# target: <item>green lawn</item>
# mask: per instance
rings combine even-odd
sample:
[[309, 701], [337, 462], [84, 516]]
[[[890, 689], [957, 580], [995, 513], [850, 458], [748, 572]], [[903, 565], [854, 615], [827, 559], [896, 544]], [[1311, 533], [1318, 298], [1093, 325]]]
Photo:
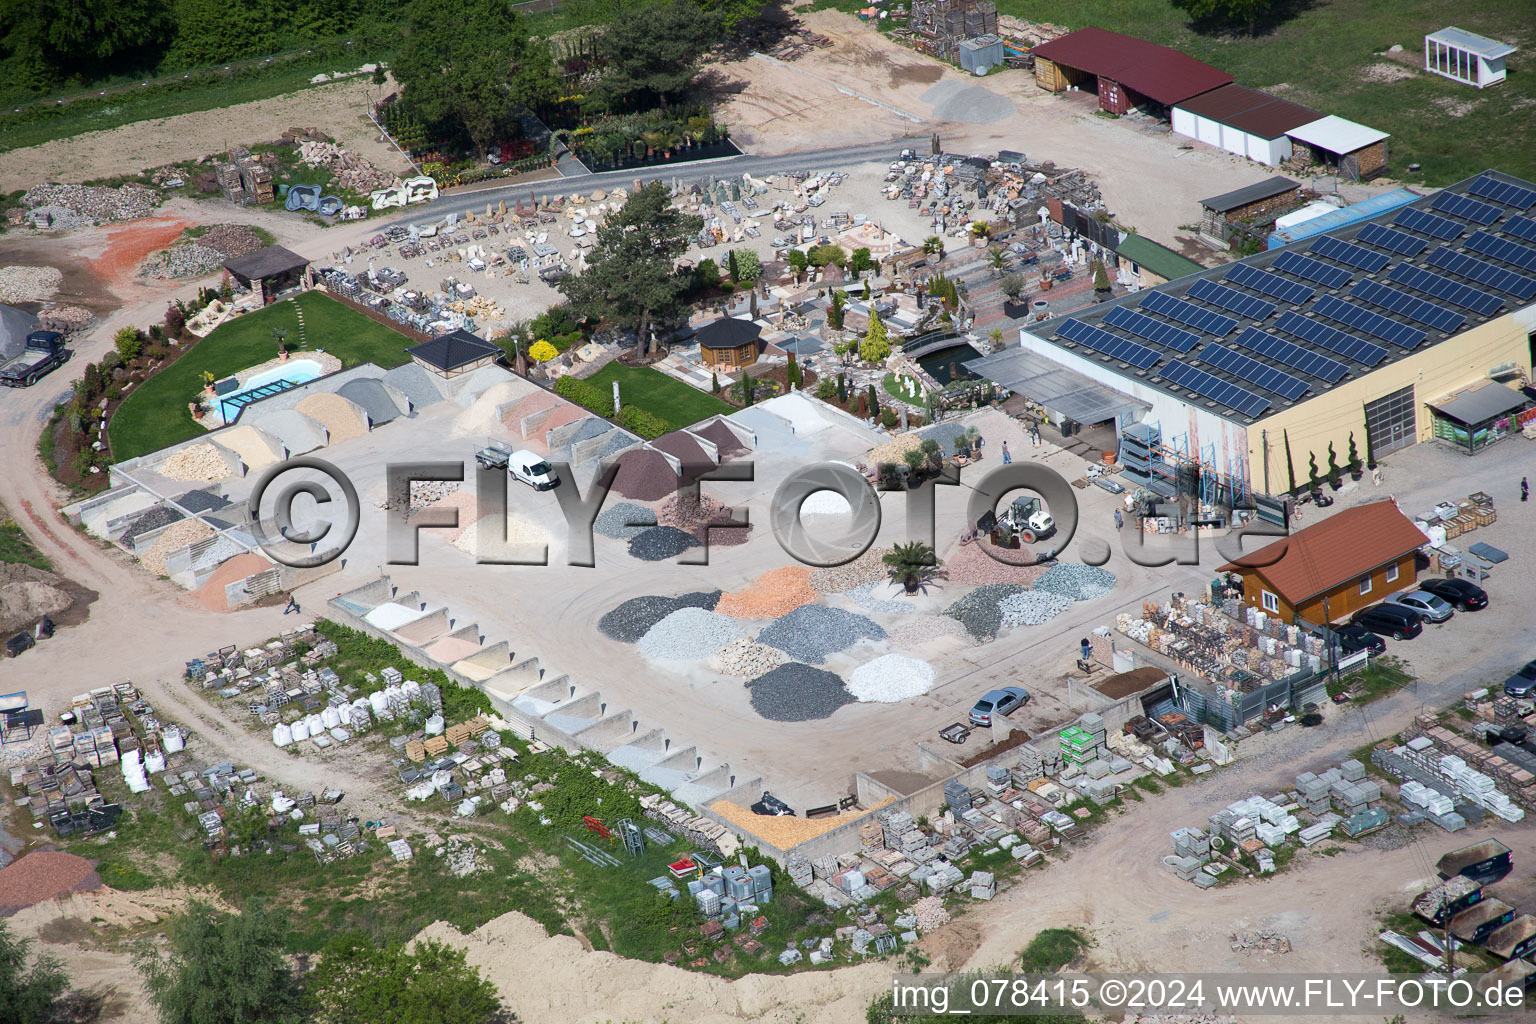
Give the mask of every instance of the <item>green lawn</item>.
[[111, 418], [108, 430], [113, 458], [121, 462], [207, 433], [192, 417], [187, 405], [202, 390], [204, 370], [221, 379], [273, 358], [278, 354], [273, 330], [287, 330], [287, 344], [295, 347], [301, 339], [295, 303], [302, 307], [305, 315], [305, 348], [325, 351], [340, 358], [346, 368], [370, 361], [385, 368], [405, 363], [404, 349], [414, 343], [404, 336], [318, 292], [306, 292], [294, 300], [281, 302], [223, 325], [129, 394]]
[[613, 361], [588, 380], [605, 393], [611, 392], [612, 381], [619, 381], [621, 402], [641, 409], [677, 427], [685, 427], [713, 415], [733, 413], [735, 408], [722, 400], [674, 379], [650, 367], [633, 368]]
[[2, 522], [0, 526], [0, 563], [11, 564], [24, 564], [45, 570], [52, 570], [51, 563], [33, 544], [20, 525], [14, 522]]

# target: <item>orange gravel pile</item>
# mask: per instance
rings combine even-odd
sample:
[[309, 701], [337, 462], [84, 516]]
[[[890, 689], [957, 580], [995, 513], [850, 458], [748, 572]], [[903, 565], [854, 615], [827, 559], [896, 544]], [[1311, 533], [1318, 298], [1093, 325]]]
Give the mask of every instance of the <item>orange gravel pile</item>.
[[39, 851], [26, 855], [0, 870], [0, 917], [5, 917], [22, 909], [79, 889], [94, 889], [102, 884], [90, 861], [72, 854], [50, 851]]
[[801, 606], [816, 601], [820, 594], [810, 583], [811, 570], [806, 566], [794, 565], [769, 571], [759, 576], [747, 587], [741, 591], [722, 595], [714, 610], [718, 613], [739, 619], [759, 619], [778, 618]]

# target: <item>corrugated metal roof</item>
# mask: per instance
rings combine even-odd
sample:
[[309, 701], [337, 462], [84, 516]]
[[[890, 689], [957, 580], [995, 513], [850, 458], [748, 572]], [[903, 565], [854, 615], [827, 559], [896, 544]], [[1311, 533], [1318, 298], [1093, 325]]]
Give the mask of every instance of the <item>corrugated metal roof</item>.
[[1328, 115], [1310, 123], [1289, 129], [1284, 133], [1293, 139], [1338, 155], [1346, 155], [1390, 137], [1389, 134], [1334, 115]]
[[1478, 425], [1515, 410], [1524, 409], [1528, 402], [1523, 394], [1497, 382], [1489, 381], [1446, 400], [1427, 403], [1440, 414], [1470, 426]]
[[1221, 212], [1225, 212], [1280, 195], [1300, 188], [1300, 183], [1282, 176], [1274, 176], [1263, 181], [1213, 197], [1201, 200], [1201, 206]]
[[1036, 47], [1031, 51], [1035, 57], [1110, 79], [1159, 103], [1170, 106], [1232, 82], [1231, 75], [1174, 49], [1095, 27], [1086, 27]]
[[1138, 234], [1127, 234], [1113, 250], [1119, 255], [1134, 262], [1166, 280], [1172, 280], [1205, 270], [1203, 266], [1164, 246]]
[[1461, 50], [1473, 53], [1490, 60], [1505, 56], [1516, 51], [1517, 47], [1455, 27], [1448, 27], [1426, 36], [1426, 41], [1438, 42]]
[[1271, 233], [1268, 244], [1270, 249], [1380, 216], [1412, 203], [1422, 197], [1403, 187], [1362, 201], [1282, 230]]
[[1313, 122], [1324, 116], [1319, 112], [1261, 91], [1233, 83], [1177, 104], [1181, 109], [1265, 139], [1277, 139], [1291, 129]]

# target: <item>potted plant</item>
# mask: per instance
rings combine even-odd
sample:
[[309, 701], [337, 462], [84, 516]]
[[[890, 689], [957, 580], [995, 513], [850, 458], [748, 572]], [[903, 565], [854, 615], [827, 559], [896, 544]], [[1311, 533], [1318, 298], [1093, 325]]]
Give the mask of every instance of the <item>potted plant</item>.
[[204, 384], [204, 391], [211, 396], [214, 392], [214, 388], [216, 379], [214, 374], [210, 371], [202, 371], [202, 377]]
[[201, 421], [206, 415], [209, 407], [203, 398], [199, 395], [191, 404], [191, 410], [194, 420]]
[[1348, 467], [1351, 478], [1357, 482], [1363, 477], [1363, 467], [1358, 452], [1353, 432], [1349, 433], [1348, 440]]
[[895, 545], [891, 551], [882, 557], [882, 561], [888, 568], [888, 574], [891, 582], [901, 584], [908, 595], [914, 594], [934, 580], [941, 566], [932, 547], [918, 540]]
[[1328, 481], [1331, 488], [1336, 491], [1342, 487], [1341, 475], [1341, 468], [1337, 460], [1337, 454], [1333, 442], [1330, 441], [1328, 447]]
[[1308, 452], [1308, 462], [1309, 490], [1315, 499], [1321, 492], [1321, 478], [1314, 452]]

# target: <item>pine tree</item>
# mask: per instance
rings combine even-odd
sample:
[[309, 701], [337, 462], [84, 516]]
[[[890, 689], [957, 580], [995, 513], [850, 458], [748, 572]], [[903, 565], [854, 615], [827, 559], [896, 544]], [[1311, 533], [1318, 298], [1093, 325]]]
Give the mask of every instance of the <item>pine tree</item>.
[[868, 329], [859, 346], [859, 357], [868, 362], [880, 363], [890, 356], [891, 348], [888, 333], [877, 312], [871, 311]]
[[880, 405], [875, 385], [871, 383], [868, 388], [868, 399], [870, 416], [878, 418], [880, 412]]
[[711, 393], [718, 395], [720, 390], [720, 385], [717, 373], [712, 371], [711, 378]]

